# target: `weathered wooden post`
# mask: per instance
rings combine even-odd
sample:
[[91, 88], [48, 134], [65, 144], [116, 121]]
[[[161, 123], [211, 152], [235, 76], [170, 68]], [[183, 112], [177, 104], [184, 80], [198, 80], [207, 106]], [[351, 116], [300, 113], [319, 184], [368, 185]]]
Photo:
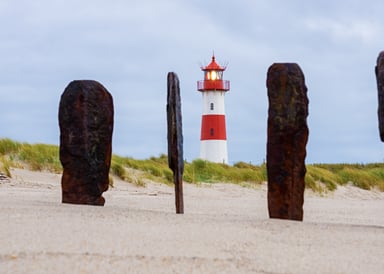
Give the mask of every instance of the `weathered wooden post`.
[[181, 105], [179, 83], [180, 82], [175, 72], [169, 72], [167, 78], [167, 118], [168, 132], [167, 136], [168, 142], [168, 164], [174, 175], [175, 193], [176, 213], [180, 214], [184, 214], [183, 191], [183, 173], [184, 169], [183, 148], [182, 122]]
[[269, 100], [268, 121], [267, 162], [268, 184], [268, 206], [270, 218], [276, 218], [296, 220], [303, 220], [303, 210], [306, 166], [305, 168], [306, 147], [308, 136], [308, 129], [306, 119], [308, 115], [308, 105], [307, 90], [304, 80], [304, 76], [299, 66], [293, 63], [275, 63], [268, 69], [267, 80], [268, 96]]
[[384, 51], [381, 51], [377, 59], [377, 64], [375, 68], [375, 72], [377, 81], [378, 95], [378, 112], [379, 130], [381, 141], [384, 142]]
[[113, 121], [114, 117], [113, 102], [111, 94], [98, 82], [89, 80], [81, 80], [79, 81], [72, 81], [66, 88], [61, 97], [59, 108], [60, 144], [60, 160], [63, 166], [62, 185], [62, 203], [98, 205], [104, 205], [105, 201], [101, 194], [108, 189], [109, 183], [109, 172], [111, 159], [112, 143]]

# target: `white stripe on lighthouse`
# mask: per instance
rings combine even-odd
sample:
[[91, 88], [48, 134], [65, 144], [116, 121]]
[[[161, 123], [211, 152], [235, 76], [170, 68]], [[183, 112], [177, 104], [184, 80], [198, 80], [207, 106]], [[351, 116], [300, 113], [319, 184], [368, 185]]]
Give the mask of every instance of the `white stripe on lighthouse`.
[[203, 107], [202, 111], [203, 115], [210, 114], [220, 114], [225, 115], [224, 98], [225, 92], [221, 91], [204, 91], [203, 93], [202, 91]]
[[205, 159], [209, 161], [219, 163], [223, 163], [227, 164], [228, 162], [227, 147], [227, 141], [225, 140], [204, 140], [200, 142], [200, 157], [201, 159]]

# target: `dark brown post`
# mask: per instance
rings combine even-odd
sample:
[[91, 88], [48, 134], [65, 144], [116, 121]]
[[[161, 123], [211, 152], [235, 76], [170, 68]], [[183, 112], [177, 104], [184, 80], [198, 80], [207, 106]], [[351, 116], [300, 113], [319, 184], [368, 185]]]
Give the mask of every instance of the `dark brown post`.
[[114, 114], [113, 105], [113, 100], [111, 95], [99, 82], [88, 80], [72, 81], [66, 88], [61, 97], [59, 108], [60, 146], [60, 160], [63, 166], [62, 185], [62, 203], [98, 205], [104, 205], [105, 201], [101, 194], [108, 189], [109, 183], [109, 171], [111, 159], [113, 123]]
[[377, 64], [375, 68], [375, 72], [377, 81], [378, 95], [378, 112], [379, 130], [381, 141], [384, 142], [384, 51], [382, 51], [379, 55], [377, 59]]
[[184, 169], [183, 148], [182, 122], [181, 105], [179, 83], [180, 82], [175, 72], [169, 72], [167, 78], [167, 113], [168, 135], [167, 137], [168, 141], [168, 163], [171, 170], [173, 171], [175, 188], [175, 193], [176, 213], [180, 214], [184, 214], [183, 191], [183, 173]]
[[268, 96], [269, 100], [268, 121], [267, 162], [268, 184], [268, 206], [270, 218], [275, 218], [297, 220], [303, 221], [303, 210], [306, 168], [305, 166], [306, 148], [308, 137], [308, 129], [306, 119], [308, 115], [308, 105], [307, 90], [304, 80], [304, 76], [299, 66], [293, 63], [275, 63], [268, 69], [267, 80]]

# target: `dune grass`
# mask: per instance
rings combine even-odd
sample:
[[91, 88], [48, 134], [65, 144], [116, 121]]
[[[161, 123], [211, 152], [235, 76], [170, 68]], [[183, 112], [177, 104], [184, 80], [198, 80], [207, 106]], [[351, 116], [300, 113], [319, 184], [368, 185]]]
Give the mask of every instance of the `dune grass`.
[[[323, 177], [326, 179], [320, 178], [320, 181], [326, 181], [330, 184], [339, 185], [344, 185], [350, 183], [360, 188], [368, 190], [375, 188], [379, 189], [380, 191], [384, 191], [384, 163], [373, 163], [369, 164], [315, 164], [311, 167], [316, 168], [320, 171], [325, 171], [329, 176]], [[316, 174], [320, 174], [317, 171]]]
[[[374, 163], [372, 164], [317, 164], [307, 165], [306, 182], [306, 187], [317, 192], [332, 191], [336, 189], [338, 185], [344, 185], [350, 183], [362, 189], [377, 189], [384, 192], [384, 163]], [[249, 187], [254, 187], [267, 181], [267, 174], [266, 165], [253, 165], [243, 162], [236, 163], [232, 166], [224, 164], [213, 163], [198, 159], [191, 162], [185, 162], [183, 178], [185, 182], [197, 184], [222, 182], [227, 183], [233, 183]], [[0, 139], [0, 171], [10, 177], [10, 168], [26, 168], [38, 171], [44, 170], [59, 173], [63, 172], [59, 157], [59, 146], [42, 144], [32, 144], [17, 142], [10, 139]], [[148, 180], [168, 184], [173, 184], [173, 173], [168, 167], [168, 158], [163, 154], [158, 157], [152, 157], [142, 160], [114, 155], [112, 157], [110, 173], [112, 186], [113, 182], [112, 175], [125, 181], [141, 186], [145, 186]]]
[[16, 142], [9, 139], [0, 139], [0, 154], [2, 166], [15, 167], [20, 167], [21, 162], [29, 169], [36, 171], [46, 170], [58, 173], [62, 170], [61, 164], [59, 160], [59, 150], [58, 146], [53, 145], [39, 144], [32, 144]]

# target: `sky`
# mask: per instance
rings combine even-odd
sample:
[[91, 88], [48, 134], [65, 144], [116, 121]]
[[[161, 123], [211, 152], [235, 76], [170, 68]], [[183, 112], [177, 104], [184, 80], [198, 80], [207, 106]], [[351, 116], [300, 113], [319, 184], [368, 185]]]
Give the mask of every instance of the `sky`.
[[368, 163], [384, 161], [384, 143], [380, 142], [377, 113], [378, 101], [376, 80], [374, 70], [378, 54], [384, 49], [384, 1], [380, 0], [306, 0], [239, 0], [235, 1], [197, 0], [33, 0], [1, 0], [0, 5], [0, 133], [0, 138], [10, 138], [21, 142], [59, 144], [58, 109], [61, 94], [72, 80], [95, 80], [103, 84], [113, 96], [115, 113], [113, 140], [113, 154], [143, 159], [167, 153], [166, 112], [167, 72], [176, 72], [180, 81], [184, 143], [184, 159], [191, 161], [199, 157], [202, 98], [196, 87], [196, 81], [204, 79], [200, 66], [209, 64], [213, 51], [219, 64], [228, 64], [223, 78], [231, 82], [231, 89], [226, 95], [225, 100], [229, 164], [241, 161], [258, 164], [266, 160], [267, 119], [268, 103], [266, 83], [267, 70], [273, 63], [292, 62], [299, 64], [304, 73], [309, 99], [308, 125], [310, 132], [307, 147], [306, 163]]

